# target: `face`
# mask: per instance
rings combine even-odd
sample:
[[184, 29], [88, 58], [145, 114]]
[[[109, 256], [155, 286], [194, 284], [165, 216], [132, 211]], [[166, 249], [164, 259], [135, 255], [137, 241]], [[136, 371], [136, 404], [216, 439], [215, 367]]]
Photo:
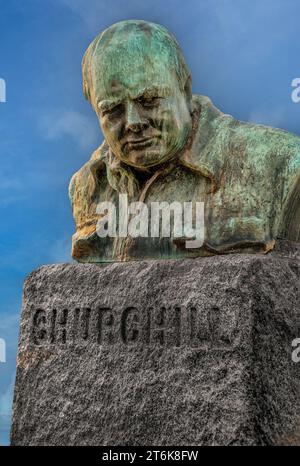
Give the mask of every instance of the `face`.
[[153, 61], [149, 67], [149, 61], [143, 66], [133, 66], [130, 70], [130, 76], [124, 76], [124, 72], [116, 73], [110, 79], [97, 81], [94, 90], [94, 106], [99, 118], [100, 124], [106, 141], [115, 155], [125, 163], [140, 169], [146, 169], [163, 163], [175, 157], [185, 145], [192, 125], [191, 117], [186, 95], [180, 88], [176, 74], [172, 75], [167, 67], [162, 71], [161, 63], [157, 67]]

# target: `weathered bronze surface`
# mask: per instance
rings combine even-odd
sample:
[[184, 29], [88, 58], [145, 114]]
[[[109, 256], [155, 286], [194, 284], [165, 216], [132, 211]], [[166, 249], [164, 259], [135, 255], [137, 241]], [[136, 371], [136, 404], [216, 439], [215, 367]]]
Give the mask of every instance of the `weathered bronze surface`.
[[[97, 114], [105, 139], [102, 145], [93, 153], [91, 158], [72, 178], [69, 190], [77, 229], [73, 237], [73, 256], [77, 261], [86, 262], [193, 257], [236, 252], [263, 253], [270, 251], [278, 238], [300, 241], [300, 137], [285, 131], [239, 121], [215, 108], [206, 96], [192, 95], [190, 73], [176, 41], [164, 27], [143, 21], [132, 20], [115, 24], [99, 35], [90, 45], [83, 59], [83, 76], [84, 92]], [[204, 202], [205, 222], [205, 238], [201, 248], [187, 249], [183, 240], [174, 238], [113, 237], [99, 238], [96, 229], [99, 216], [96, 211], [98, 203], [110, 201], [118, 205], [119, 194], [127, 194], [129, 202], [140, 201], [150, 206], [151, 202]]]

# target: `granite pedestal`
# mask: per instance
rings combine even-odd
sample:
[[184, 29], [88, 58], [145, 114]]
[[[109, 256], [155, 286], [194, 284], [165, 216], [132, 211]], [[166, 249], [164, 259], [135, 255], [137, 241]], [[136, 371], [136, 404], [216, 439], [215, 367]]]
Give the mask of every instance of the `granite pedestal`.
[[31, 273], [25, 282], [18, 356], [11, 441], [13, 445], [241, 445], [300, 444], [299, 430], [300, 398], [300, 364], [292, 361], [292, 341], [300, 336], [300, 256], [264, 255], [233, 255], [175, 261], [149, 261], [100, 265], [66, 264], [44, 266]]

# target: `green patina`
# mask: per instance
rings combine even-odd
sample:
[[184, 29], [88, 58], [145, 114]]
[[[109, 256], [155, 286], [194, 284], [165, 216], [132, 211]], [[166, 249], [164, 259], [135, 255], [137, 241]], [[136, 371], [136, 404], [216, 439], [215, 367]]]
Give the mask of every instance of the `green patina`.
[[[91, 158], [73, 177], [70, 184], [70, 194], [77, 230], [73, 238], [73, 258], [85, 262], [158, 258], [178, 258], [237, 252], [266, 252], [273, 248], [277, 238], [300, 241], [300, 138], [282, 130], [238, 121], [216, 109], [207, 97], [192, 95], [190, 74], [179, 47], [173, 36], [161, 26], [141, 21], [132, 20], [115, 24], [98, 36], [88, 48], [83, 61], [83, 74], [84, 92], [96, 111], [105, 139], [104, 143], [94, 152]], [[187, 250], [182, 241], [171, 238], [101, 238], [97, 235], [96, 226], [99, 219], [96, 208], [100, 202], [110, 201], [117, 205], [119, 193], [126, 193], [131, 201], [142, 201], [149, 206], [154, 201], [205, 202], [205, 240], [201, 248]]]

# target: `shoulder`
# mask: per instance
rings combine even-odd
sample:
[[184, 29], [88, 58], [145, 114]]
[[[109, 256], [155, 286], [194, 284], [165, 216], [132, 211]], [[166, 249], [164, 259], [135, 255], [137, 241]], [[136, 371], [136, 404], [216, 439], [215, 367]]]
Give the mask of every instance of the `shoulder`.
[[274, 151], [278, 150], [282, 145], [293, 151], [299, 151], [300, 143], [300, 137], [290, 132], [280, 129], [252, 122], [247, 122], [236, 119], [232, 116], [223, 112], [217, 108], [207, 96], [197, 95], [193, 95], [193, 103], [195, 107], [199, 109], [200, 116], [199, 121], [199, 126], [198, 130], [203, 126], [214, 128], [214, 136], [219, 136], [219, 133], [223, 131], [228, 133], [232, 139], [237, 139], [250, 146], [256, 147], [260, 145], [265, 145], [270, 150]]
[[250, 122], [240, 121], [216, 108], [208, 97], [195, 95], [193, 98], [193, 102], [196, 107], [200, 109], [199, 123], [196, 138], [198, 141], [198, 147], [205, 149], [204, 144], [211, 149], [217, 146], [223, 153], [224, 158], [227, 155], [231, 157], [238, 153], [242, 153], [250, 160], [255, 160], [258, 165], [263, 164], [277, 165], [280, 168], [294, 171], [300, 169], [300, 137], [290, 132], [284, 130]]
[[243, 139], [249, 148], [252, 148], [256, 150], [260, 147], [264, 154], [270, 152], [279, 156], [284, 153], [286, 158], [288, 152], [292, 155], [300, 150], [300, 137], [292, 133], [285, 130], [255, 123], [250, 122], [245, 122], [234, 119], [231, 125], [232, 132], [232, 136], [239, 139]]
[[254, 163], [257, 171], [260, 171], [273, 179], [283, 183], [283, 200], [297, 179], [299, 183], [300, 169], [300, 137], [290, 132], [280, 129], [262, 125], [237, 121], [232, 131], [232, 139], [237, 147], [241, 140], [249, 162]]

